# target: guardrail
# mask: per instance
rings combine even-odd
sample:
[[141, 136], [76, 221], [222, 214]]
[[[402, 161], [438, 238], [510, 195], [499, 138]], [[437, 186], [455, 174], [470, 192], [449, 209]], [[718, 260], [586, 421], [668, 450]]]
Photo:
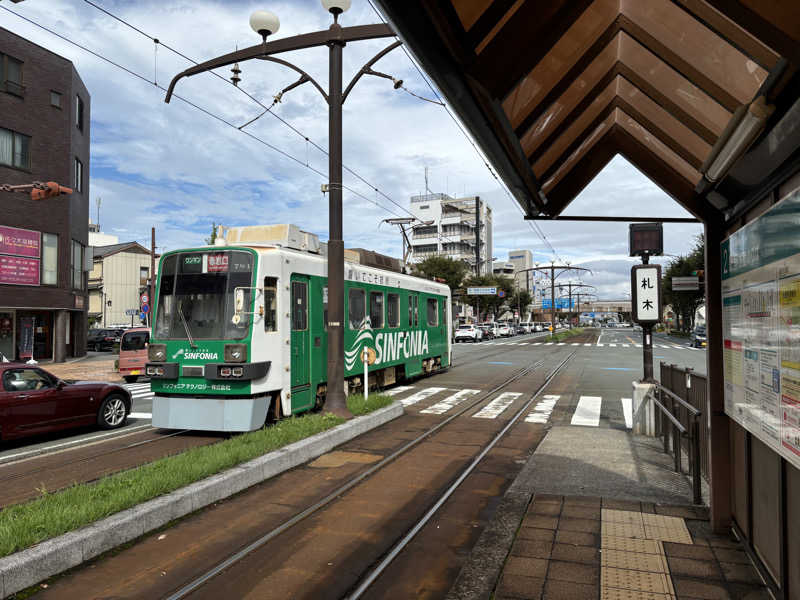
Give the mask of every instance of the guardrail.
[[[705, 375], [695, 373], [692, 368], [685, 368], [662, 362], [660, 366], [660, 380], [662, 385], [696, 409], [708, 415], [707, 390], [707, 379]], [[708, 419], [702, 419], [700, 426], [701, 474], [708, 480], [710, 475], [708, 456], [709, 441], [710, 437], [708, 425]], [[688, 425], [690, 417], [688, 412], [679, 406], [677, 416], [684, 426]], [[688, 445], [684, 445], [685, 451], [689, 451]]]
[[[692, 476], [693, 504], [702, 504], [701, 459], [701, 420], [702, 412], [656, 381], [648, 395], [652, 398], [653, 403], [659, 410], [660, 418], [656, 419], [656, 437], [663, 436], [663, 446], [664, 452], [673, 454], [675, 472], [683, 473], [682, 457], [685, 440], [687, 448], [688, 469]], [[685, 413], [687, 419], [682, 423], [681, 413]]]

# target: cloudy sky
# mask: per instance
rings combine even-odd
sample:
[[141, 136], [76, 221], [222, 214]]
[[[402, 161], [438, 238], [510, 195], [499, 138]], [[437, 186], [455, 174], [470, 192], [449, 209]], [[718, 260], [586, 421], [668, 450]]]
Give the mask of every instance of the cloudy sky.
[[[73, 61], [91, 95], [91, 151], [90, 184], [92, 219], [96, 219], [95, 198], [102, 198], [100, 220], [103, 231], [149, 246], [151, 225], [156, 227], [160, 251], [202, 243], [214, 222], [230, 226], [261, 223], [294, 223], [327, 239], [327, 199], [319, 192], [327, 171], [327, 156], [313, 146], [327, 147], [327, 106], [309, 83], [286, 94], [273, 111], [285, 123], [269, 113], [244, 129], [251, 137], [236, 128], [263, 112], [259, 105], [226, 82], [206, 73], [181, 81], [175, 93], [234, 126], [229, 125], [180, 100], [165, 104], [162, 86], [192, 63], [168, 50], [165, 45], [199, 62], [260, 41], [248, 26], [249, 15], [256, 9], [268, 9], [280, 16], [281, 28], [273, 39], [326, 28], [331, 20], [317, 0], [281, 0], [268, 2], [142, 0], [132, 1], [91, 0], [97, 5], [163, 43], [157, 47], [151, 40], [83, 0], [26, 0], [17, 4], [0, 2], [0, 25]], [[380, 221], [393, 216], [406, 216], [410, 196], [424, 191], [427, 165], [430, 190], [457, 196], [479, 195], [491, 204], [494, 215], [494, 256], [503, 259], [511, 249], [530, 248], [538, 261], [549, 262], [553, 254], [522, 218], [520, 210], [495, 180], [442, 107], [393, 88], [388, 80], [365, 76], [348, 99], [344, 109], [344, 164], [361, 178], [345, 171], [344, 183], [356, 193], [344, 191], [345, 244], [400, 256], [400, 234]], [[540, 226], [561, 259], [592, 268], [594, 276], [581, 279], [597, 286], [600, 298], [621, 298], [630, 285], [626, 224], [544, 223]], [[682, 208], [620, 156], [615, 158], [572, 204], [565, 215], [689, 216]], [[275, 94], [297, 79], [295, 72], [262, 60], [242, 64], [242, 88], [267, 106]], [[434, 96], [405, 53], [396, 49], [374, 67], [403, 81], [410, 91], [429, 98]], [[327, 88], [327, 48], [283, 54]], [[389, 40], [352, 43], [344, 51], [345, 83]], [[665, 225], [665, 254], [686, 254], [702, 228], [698, 225]], [[378, 19], [367, 0], [353, 0], [352, 9], [341, 18], [344, 25], [368, 24]], [[137, 77], [60, 38], [54, 32], [141, 76]], [[227, 79], [232, 74], [224, 68], [218, 73]]]

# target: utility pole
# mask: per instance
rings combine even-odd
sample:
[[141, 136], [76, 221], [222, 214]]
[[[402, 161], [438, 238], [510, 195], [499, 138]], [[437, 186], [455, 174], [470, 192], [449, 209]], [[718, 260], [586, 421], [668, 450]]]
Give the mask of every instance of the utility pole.
[[155, 237], [155, 227], [151, 227], [151, 262], [150, 271], [149, 294], [149, 305], [150, 309], [146, 319], [149, 323], [152, 331], [153, 325], [153, 317], [155, 302], [155, 250], [156, 246]]
[[480, 248], [481, 243], [480, 236], [481, 223], [480, 206], [480, 200], [478, 196], [476, 196], [475, 201], [476, 225], [475, 241], [476, 243], [475, 251], [476, 261], [476, 276], [480, 276], [481, 257]]

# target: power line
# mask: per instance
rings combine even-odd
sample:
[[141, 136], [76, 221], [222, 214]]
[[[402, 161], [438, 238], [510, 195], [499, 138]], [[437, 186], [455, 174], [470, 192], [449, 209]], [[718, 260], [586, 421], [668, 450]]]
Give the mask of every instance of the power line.
[[[240, 86], [234, 84], [224, 77], [213, 71], [208, 71], [214, 76], [228, 84], [233, 86], [240, 92], [264, 109], [264, 113], [255, 118], [259, 118], [267, 113], [279, 120], [281, 123], [325, 155], [328, 156], [328, 151], [279, 115], [271, 111], [278, 102], [274, 102], [268, 107], [259, 100]], [[178, 50], [142, 30], [131, 23], [90, 0], [84, 0], [85, 3], [93, 7], [152, 41], [157, 47], [159, 44], [165, 48], [195, 65], [199, 64], [197, 61]], [[416, 217], [412, 212], [389, 196], [348, 166], [343, 164], [343, 169], [384, 198], [412, 217]], [[438, 103], [417, 95], [404, 87], [404, 91], [416, 97], [426, 101], [441, 105], [446, 107], [437, 94]], [[458, 241], [445, 236], [446, 240], [452, 243]], [[394, 212], [387, 210], [387, 212], [399, 216]], [[240, 126], [240, 130], [249, 135]], [[157, 85], [155, 81], [151, 82], [147, 82]], [[439, 240], [444, 241], [440, 235]]]
[[[326, 174], [311, 166], [293, 155], [247, 131], [239, 130], [237, 126], [224, 118], [197, 104], [188, 99], [177, 94], [172, 95], [186, 104], [258, 142], [288, 159], [304, 167], [326, 179], [329, 178]], [[11, 10], [4, 6], [0, 6], [0, 8], [21, 19], [104, 61], [138, 79], [143, 81], [165, 92], [167, 89], [144, 76], [80, 44], [53, 30]], [[400, 215], [348, 186], [342, 185], [342, 188], [391, 214], [399, 217]]]

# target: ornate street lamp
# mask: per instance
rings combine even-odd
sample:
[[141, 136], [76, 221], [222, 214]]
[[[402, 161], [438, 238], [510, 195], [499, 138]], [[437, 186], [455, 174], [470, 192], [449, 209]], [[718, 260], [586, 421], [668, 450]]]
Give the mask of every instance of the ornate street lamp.
[[[334, 22], [329, 29], [268, 42], [267, 38], [279, 30], [280, 22], [277, 16], [267, 11], [257, 11], [249, 18], [252, 29], [262, 37], [262, 43], [254, 46], [218, 57], [192, 67], [175, 76], [169, 86], [165, 100], [168, 104], [179, 79], [222, 67], [237, 64], [254, 58], [282, 64], [300, 74], [300, 79], [280, 92], [278, 96], [307, 82], [312, 83], [329, 105], [329, 183], [327, 189], [329, 197], [328, 288], [328, 349], [326, 411], [345, 417], [351, 417], [346, 405], [344, 386], [344, 249], [342, 225], [342, 106], [350, 92], [361, 77], [366, 74], [387, 78], [397, 87], [399, 82], [388, 75], [375, 71], [370, 67], [388, 53], [402, 44], [397, 40], [385, 48], [364, 65], [342, 93], [342, 50], [348, 42], [397, 36], [387, 24], [375, 24], [343, 28], [338, 22], [339, 16], [350, 8], [351, 0], [321, 0], [322, 6], [333, 15]], [[329, 46], [329, 88], [327, 94], [311, 76], [297, 66], [273, 56], [280, 53], [320, 46]]]

